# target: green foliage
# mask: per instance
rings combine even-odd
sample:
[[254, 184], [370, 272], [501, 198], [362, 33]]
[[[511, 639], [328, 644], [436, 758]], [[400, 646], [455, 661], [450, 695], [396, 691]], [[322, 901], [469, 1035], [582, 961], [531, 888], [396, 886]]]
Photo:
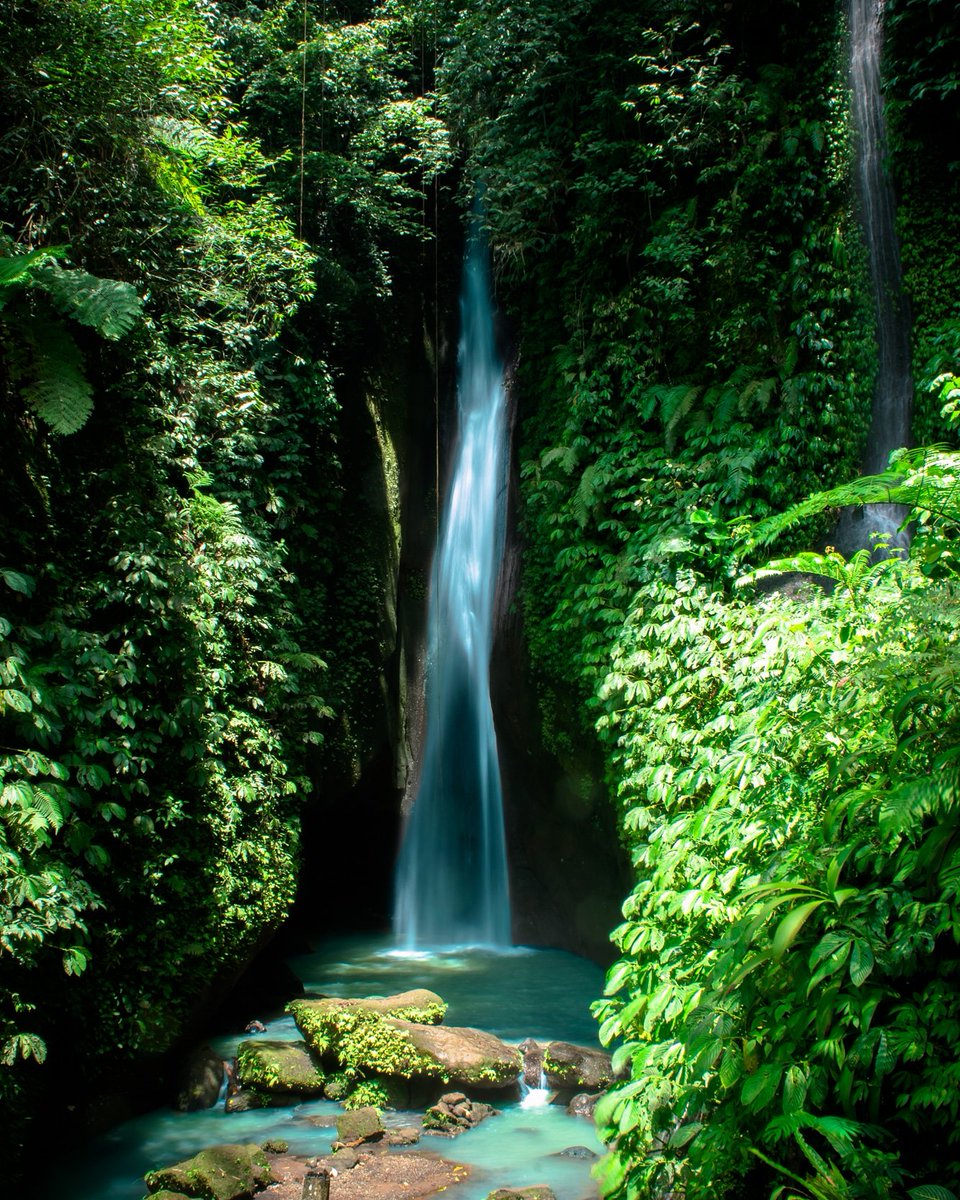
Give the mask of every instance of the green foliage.
[[384, 1077], [360, 1080], [343, 1101], [343, 1106], [347, 1111], [370, 1106], [380, 1109], [394, 1109], [403, 1107], [406, 1096], [406, 1089], [397, 1080]]
[[[607, 746], [639, 879], [614, 936], [623, 956], [612, 970], [597, 1011], [603, 1038], [619, 1042], [615, 1062], [631, 1065], [631, 1082], [612, 1091], [598, 1108], [598, 1122], [617, 1148], [601, 1173], [605, 1196], [683, 1186], [687, 1197], [717, 1196], [750, 1172], [749, 1151], [784, 1169], [809, 1197], [883, 1197], [957, 1189], [955, 1084], [950, 1046], [960, 1034], [960, 1011], [955, 1004], [958, 938], [954, 902], [960, 861], [956, 762], [960, 745], [955, 571], [947, 548], [958, 530], [954, 480], [960, 454], [942, 448], [903, 455], [904, 475], [863, 480], [816, 498], [750, 532], [754, 545], [830, 504], [891, 499], [910, 504], [921, 530], [909, 559], [806, 553], [777, 561], [739, 581], [798, 571], [836, 585], [825, 592], [811, 584], [746, 601], [723, 594], [696, 565], [639, 591], [614, 649], [612, 668], [601, 689], [598, 728]], [[744, 551], [732, 539], [725, 548], [732, 557]]]
[[82, 270], [61, 268], [55, 260], [60, 248], [17, 253], [9, 239], [0, 238], [0, 341], [0, 346], [10, 365], [10, 381], [30, 407], [56, 434], [74, 433], [86, 423], [93, 406], [92, 387], [85, 374], [80, 348], [69, 328], [59, 318], [68, 317], [113, 341], [129, 332], [142, 314], [141, 301], [132, 285], [116, 280], [97, 278]]
[[442, 1070], [436, 1061], [418, 1051], [404, 1031], [393, 1028], [382, 1014], [360, 1008], [317, 1007], [294, 1001], [289, 1007], [299, 1028], [316, 1054], [329, 1054], [341, 1070], [354, 1080], [378, 1075], [408, 1077], [442, 1077]]

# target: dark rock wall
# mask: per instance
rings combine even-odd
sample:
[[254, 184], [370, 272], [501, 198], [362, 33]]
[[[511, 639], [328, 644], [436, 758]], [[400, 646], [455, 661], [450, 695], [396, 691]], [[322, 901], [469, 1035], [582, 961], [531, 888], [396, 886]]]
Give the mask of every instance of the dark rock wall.
[[[513, 916], [513, 935], [515, 943], [563, 948], [606, 963], [614, 957], [608, 934], [621, 920], [620, 903], [629, 889], [629, 873], [619, 848], [614, 813], [602, 785], [602, 767], [586, 748], [581, 759], [562, 764], [544, 748], [540, 733], [541, 717], [535, 682], [532, 677], [519, 599], [523, 546], [518, 517], [518, 473], [514, 441], [512, 437], [507, 530], [503, 568], [498, 586], [497, 624], [491, 669], [491, 689], [502, 775]], [[515, 428], [516, 396], [512, 395], [511, 411]], [[508, 375], [508, 386], [513, 394], [513, 379]]]

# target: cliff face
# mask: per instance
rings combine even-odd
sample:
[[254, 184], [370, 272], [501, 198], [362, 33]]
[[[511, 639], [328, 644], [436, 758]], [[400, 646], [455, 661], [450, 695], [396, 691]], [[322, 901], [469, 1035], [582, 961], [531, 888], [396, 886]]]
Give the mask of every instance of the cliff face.
[[512, 396], [513, 429], [506, 543], [498, 594], [495, 640], [491, 666], [491, 688], [501, 764], [513, 918], [513, 937], [516, 944], [558, 947], [604, 962], [612, 956], [608, 935], [620, 918], [620, 904], [629, 884], [629, 871], [620, 851], [614, 812], [603, 785], [603, 766], [595, 746], [586, 743], [562, 760], [544, 746], [541, 709], [524, 627], [520, 594], [524, 549], [519, 513], [519, 485], [516, 455], [516, 415], [519, 401], [512, 373], [507, 382]]

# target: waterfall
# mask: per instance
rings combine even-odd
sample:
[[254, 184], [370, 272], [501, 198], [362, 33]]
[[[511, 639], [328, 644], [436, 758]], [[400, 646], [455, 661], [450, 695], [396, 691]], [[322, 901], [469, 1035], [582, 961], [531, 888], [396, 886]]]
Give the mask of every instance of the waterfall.
[[426, 681], [426, 734], [419, 787], [404, 834], [397, 870], [393, 927], [403, 947], [458, 944], [509, 945], [510, 914], [499, 764], [489, 689], [489, 673], [496, 585], [503, 552], [507, 458], [507, 422], [503, 370], [495, 346], [488, 245], [475, 217], [467, 244], [460, 303], [461, 329], [458, 353], [458, 442], [433, 568], [429, 603]]
[[[867, 246], [875, 312], [878, 359], [870, 427], [863, 463], [864, 473], [872, 474], [886, 470], [890, 452], [909, 443], [913, 388], [911, 371], [910, 318], [903, 289], [892, 183], [886, 167], [886, 131], [880, 73], [883, 32], [883, 0], [850, 0], [850, 80], [855, 141], [857, 194], [864, 237]], [[863, 516], [866, 529], [894, 533], [903, 519], [904, 511], [892, 505], [870, 505]], [[861, 534], [859, 544], [868, 540]]]

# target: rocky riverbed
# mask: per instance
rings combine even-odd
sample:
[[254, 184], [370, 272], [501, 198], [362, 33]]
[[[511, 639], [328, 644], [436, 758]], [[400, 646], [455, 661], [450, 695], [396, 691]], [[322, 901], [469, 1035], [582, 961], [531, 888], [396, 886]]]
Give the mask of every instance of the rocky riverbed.
[[[337, 1101], [343, 1110], [333, 1118], [337, 1132], [327, 1156], [292, 1155], [285, 1143], [222, 1144], [148, 1173], [144, 1181], [153, 1200], [302, 1200], [394, 1200], [398, 1197], [428, 1198], [464, 1183], [471, 1176], [471, 1165], [456, 1160], [455, 1146], [447, 1154], [422, 1146], [427, 1139], [453, 1139], [498, 1114], [497, 1100], [515, 1103], [521, 1093], [538, 1103], [560, 1105], [587, 1119], [598, 1094], [612, 1082], [610, 1057], [599, 1050], [562, 1041], [542, 1042], [530, 1037], [515, 1045], [484, 1030], [442, 1024], [448, 1007], [436, 992], [414, 989], [384, 997], [345, 998], [324, 996], [293, 1000], [287, 1007], [302, 1037], [278, 1040], [259, 1022], [251, 1023], [233, 1062], [223, 1062], [219, 1079], [207, 1046], [192, 1057], [193, 1076], [185, 1079], [180, 1104], [195, 1108], [222, 1101], [224, 1079], [228, 1081], [225, 1108], [233, 1112], [295, 1104], [321, 1096]], [[546, 1184], [516, 1189], [492, 1189], [489, 1196], [545, 1200], [555, 1195]], [[594, 1158], [591, 1148], [573, 1145], [557, 1153]]]

